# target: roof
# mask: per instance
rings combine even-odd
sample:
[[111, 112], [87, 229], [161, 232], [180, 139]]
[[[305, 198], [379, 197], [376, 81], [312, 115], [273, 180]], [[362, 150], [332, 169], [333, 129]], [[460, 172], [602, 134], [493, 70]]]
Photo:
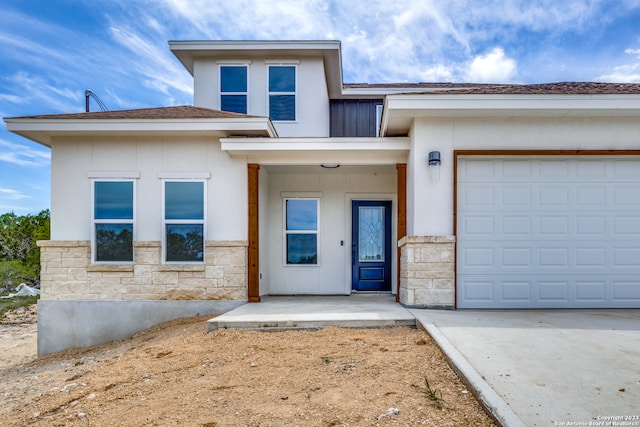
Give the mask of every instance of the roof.
[[246, 137], [276, 137], [277, 133], [269, 117], [252, 116], [193, 106], [175, 106], [172, 107], [149, 108], [126, 110], [26, 116], [4, 118], [8, 130], [46, 146], [50, 147], [56, 136], [76, 136], [123, 135], [142, 134], [149, 135], [192, 134], [215, 137], [241, 136]]
[[428, 93], [440, 94], [444, 93], [451, 94], [502, 94], [525, 95], [607, 95], [630, 94], [640, 94], [640, 84], [636, 83], [610, 83], [588, 82], [560, 82], [556, 83], [537, 84], [519, 85], [489, 85], [431, 92]]
[[387, 91], [395, 93], [428, 94], [445, 94], [450, 95], [461, 94], [477, 94], [481, 95], [502, 94], [525, 95], [596, 95], [619, 94], [640, 94], [640, 83], [612, 83], [590, 82], [563, 82], [539, 84], [492, 84], [437, 82], [435, 83], [389, 83], [367, 84], [358, 83], [352, 84], [345, 84], [344, 88], [348, 90], [366, 90]]
[[412, 123], [417, 118], [472, 117], [476, 118], [501, 117], [549, 117], [578, 118], [603, 117], [620, 118], [624, 117], [637, 119], [640, 115], [640, 84], [630, 83], [562, 82], [558, 83], [523, 85], [483, 85], [454, 88], [431, 89], [422, 91], [410, 90], [386, 95], [381, 128], [384, 136], [402, 136], [408, 133]]
[[171, 107], [147, 108], [138, 109], [90, 112], [63, 114], [40, 115], [16, 117], [12, 117], [9, 119], [62, 119], [85, 120], [141, 120], [164, 119], [224, 119], [258, 117], [248, 115], [192, 106], [173, 106]]

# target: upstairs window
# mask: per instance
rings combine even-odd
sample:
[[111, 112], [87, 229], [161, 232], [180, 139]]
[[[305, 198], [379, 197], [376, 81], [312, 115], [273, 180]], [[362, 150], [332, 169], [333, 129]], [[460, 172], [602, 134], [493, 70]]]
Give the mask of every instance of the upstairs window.
[[204, 262], [204, 233], [205, 214], [204, 181], [164, 181], [164, 249], [166, 262]]
[[220, 109], [224, 111], [247, 114], [247, 73], [248, 67], [243, 65], [224, 65], [220, 67]]
[[134, 203], [134, 181], [94, 181], [93, 186], [93, 262], [133, 262]]
[[380, 132], [381, 122], [383, 111], [383, 105], [381, 104], [377, 104], [375, 105], [376, 111], [376, 137], [381, 137]]
[[286, 265], [318, 265], [318, 234], [319, 230], [318, 223], [318, 199], [285, 199], [285, 231]]
[[271, 65], [269, 68], [268, 87], [269, 93], [269, 116], [272, 121], [296, 121], [296, 66], [292, 65]]

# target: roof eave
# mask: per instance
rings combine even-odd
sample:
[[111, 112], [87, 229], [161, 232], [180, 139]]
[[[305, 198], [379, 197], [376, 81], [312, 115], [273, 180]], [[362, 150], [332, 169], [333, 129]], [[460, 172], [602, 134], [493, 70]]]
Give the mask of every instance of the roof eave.
[[640, 94], [583, 95], [569, 94], [562, 95], [552, 94], [545, 95], [465, 94], [419, 94], [405, 95], [388, 95], [385, 100], [381, 131], [384, 136], [398, 136], [407, 134], [414, 119], [419, 118], [480, 117], [640, 117]]
[[196, 134], [220, 137], [237, 136], [266, 137], [270, 138], [278, 136], [274, 126], [270, 119], [261, 117], [233, 119], [229, 118], [211, 119], [165, 119], [161, 120], [145, 119], [101, 119], [97, 120], [83, 119], [46, 119], [24, 118], [5, 118], [7, 130], [45, 146], [50, 147], [55, 136], [82, 136], [148, 134]]

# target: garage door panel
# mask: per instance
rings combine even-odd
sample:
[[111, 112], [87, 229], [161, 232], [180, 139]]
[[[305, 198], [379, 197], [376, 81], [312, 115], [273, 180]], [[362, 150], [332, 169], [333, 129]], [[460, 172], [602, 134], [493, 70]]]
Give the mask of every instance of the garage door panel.
[[568, 208], [570, 201], [570, 193], [569, 188], [560, 186], [543, 186], [537, 188], [538, 200], [538, 205], [544, 208], [552, 207], [561, 208]]
[[502, 203], [505, 207], [510, 206], [526, 207], [530, 207], [532, 202], [531, 197], [531, 189], [525, 186], [505, 186], [500, 189]]
[[576, 202], [577, 206], [599, 207], [603, 209], [607, 209], [607, 199], [606, 195], [607, 193], [605, 185], [579, 185], [575, 188]]
[[602, 179], [606, 178], [606, 163], [599, 159], [592, 158], [590, 159], [577, 159], [570, 162], [575, 164], [576, 172], [576, 176], [581, 180], [591, 180], [597, 178]]
[[636, 247], [617, 247], [613, 249], [613, 265], [616, 267], [631, 267], [635, 268], [640, 265], [640, 248]]
[[531, 223], [532, 219], [530, 216], [520, 216], [506, 215], [501, 218], [501, 227], [502, 235], [508, 236], [512, 236], [520, 238], [523, 237], [529, 237], [533, 231]]
[[606, 249], [599, 247], [594, 248], [575, 248], [576, 258], [575, 264], [577, 268], [594, 269], [599, 269], [607, 267], [606, 253]]
[[482, 277], [476, 278], [470, 277], [465, 280], [464, 295], [464, 300], [473, 302], [477, 305], [481, 305], [492, 304], [494, 300], [494, 283], [486, 277]]
[[550, 268], [566, 270], [570, 265], [570, 258], [569, 249], [565, 247], [540, 247], [538, 250], [538, 267], [546, 269], [550, 269]]
[[490, 209], [495, 205], [494, 196], [494, 188], [486, 185], [471, 185], [463, 191], [462, 197], [465, 205], [477, 210]]
[[530, 248], [525, 248], [505, 247], [500, 250], [500, 256], [499, 263], [500, 267], [507, 269], [511, 268], [524, 269], [531, 269], [533, 266], [531, 250]]
[[552, 303], [565, 305], [569, 303], [569, 280], [562, 280], [554, 279], [549, 281], [540, 280], [538, 285], [539, 301], [547, 306]]
[[585, 301], [593, 303], [605, 303], [605, 281], [586, 280], [584, 281], [576, 281], [576, 302]]
[[494, 248], [484, 246], [486, 247], [469, 247], [464, 249], [461, 253], [458, 262], [470, 269], [478, 270], [487, 269], [487, 271], [491, 271], [495, 265], [494, 260]]
[[571, 165], [563, 160], [546, 160], [546, 161], [538, 163], [539, 175], [536, 177], [539, 182], [550, 181], [557, 182], [561, 182], [567, 179], [570, 175], [570, 171]]
[[640, 302], [640, 281], [613, 281], [613, 292], [612, 297], [613, 301], [619, 301], [631, 303], [636, 302], [636, 303]]
[[576, 216], [576, 235], [579, 237], [605, 237], [607, 230], [607, 217], [604, 213], [599, 215], [582, 215]]
[[539, 232], [540, 236], [544, 236], [545, 238], [558, 237], [567, 238], [571, 232], [569, 226], [570, 222], [569, 217], [565, 215], [549, 214], [551, 215], [539, 215], [537, 218], [537, 223], [539, 227]]
[[637, 238], [640, 234], [640, 221], [637, 216], [628, 215], [620, 216], [615, 216], [613, 219], [613, 233], [617, 238], [624, 237], [633, 238]]
[[457, 304], [462, 308], [640, 308], [640, 159], [584, 158], [501, 159], [477, 161], [471, 158], [459, 158], [457, 216]]
[[482, 239], [486, 239], [494, 234], [494, 226], [493, 228], [494, 219], [492, 216], [482, 215], [470, 215], [464, 218], [463, 227], [464, 233], [471, 238]]
[[613, 194], [613, 201], [617, 209], [623, 208], [625, 207], [633, 209], [637, 209], [640, 205], [640, 187], [637, 185], [619, 185], [614, 189]]
[[532, 283], [529, 281], [524, 281], [505, 281], [501, 283], [501, 301], [506, 302], [529, 302], [532, 298], [531, 292], [532, 288]]
[[[502, 163], [502, 168], [500, 169], [502, 173], [502, 177], [509, 180], [514, 181], [519, 181], [530, 182], [532, 175], [532, 164], [527, 160], [504, 160]], [[495, 170], [499, 168], [494, 168]]]

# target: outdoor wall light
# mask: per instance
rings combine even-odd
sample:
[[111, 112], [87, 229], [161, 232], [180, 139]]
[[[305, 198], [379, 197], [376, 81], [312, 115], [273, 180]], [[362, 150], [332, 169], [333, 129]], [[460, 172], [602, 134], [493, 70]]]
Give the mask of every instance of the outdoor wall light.
[[438, 182], [440, 179], [440, 170], [441, 160], [439, 151], [433, 151], [428, 153], [428, 162], [430, 178], [431, 182]]

